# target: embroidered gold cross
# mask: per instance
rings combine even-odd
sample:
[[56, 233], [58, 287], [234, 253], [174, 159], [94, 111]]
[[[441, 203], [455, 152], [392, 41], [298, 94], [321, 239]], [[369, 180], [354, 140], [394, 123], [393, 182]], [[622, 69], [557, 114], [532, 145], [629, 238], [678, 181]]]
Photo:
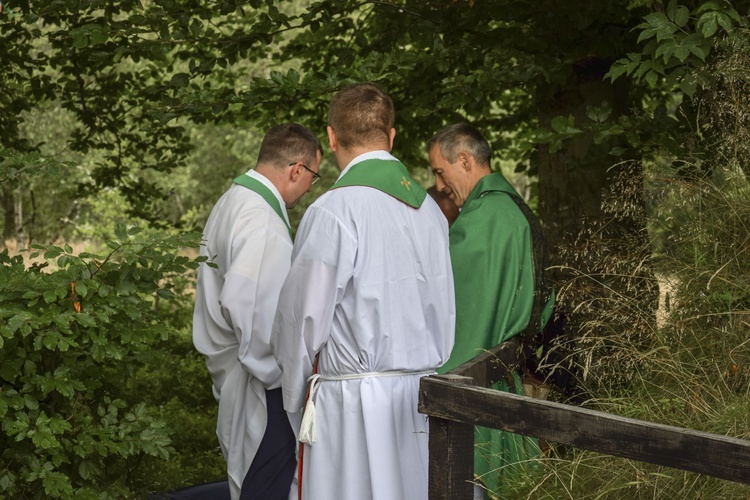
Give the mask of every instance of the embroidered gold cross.
[[402, 176], [402, 179], [401, 184], [405, 186], [407, 190], [411, 191], [410, 190], [410, 186], [411, 182], [407, 180], [405, 176]]

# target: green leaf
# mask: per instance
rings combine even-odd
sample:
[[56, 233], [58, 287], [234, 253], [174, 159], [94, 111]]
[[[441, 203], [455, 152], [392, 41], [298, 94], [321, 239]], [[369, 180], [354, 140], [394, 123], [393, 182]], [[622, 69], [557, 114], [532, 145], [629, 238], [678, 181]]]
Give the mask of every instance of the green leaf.
[[621, 59], [612, 64], [612, 65], [607, 73], [606, 73], [604, 78], [609, 78], [612, 82], [621, 76], [625, 73], [627, 69], [628, 59]]
[[173, 75], [170, 81], [170, 85], [177, 88], [183, 88], [187, 86], [189, 82], [190, 78], [189, 74], [185, 73], [178, 73]]
[[60, 340], [60, 334], [56, 332], [48, 332], [41, 337], [42, 343], [45, 348], [51, 351], [57, 347]]
[[608, 102], [604, 101], [601, 106], [587, 106], [586, 111], [588, 117], [593, 121], [599, 123], [603, 123], [608, 119], [611, 114], [612, 110]]
[[557, 116], [551, 120], [551, 128], [557, 132], [562, 133], [566, 130], [568, 125], [568, 121], [566, 117], [561, 116]]
[[63, 253], [62, 249], [58, 247], [51, 247], [47, 248], [44, 254], [44, 258], [49, 260], [53, 259], [57, 257]]
[[671, 21], [667, 17], [664, 13], [659, 12], [655, 12], [648, 15], [644, 18], [647, 22], [649, 36], [642, 36], [647, 31], [645, 30], [638, 39], [639, 44], [643, 40], [650, 38], [655, 34], [658, 41], [671, 37], [679, 28]]
[[47, 304], [51, 304], [57, 300], [57, 294], [55, 290], [54, 289], [50, 289], [45, 291], [43, 295], [44, 299], [44, 300]]
[[126, 240], [127, 240], [127, 232], [126, 227], [123, 223], [118, 223], [115, 228], [115, 234], [119, 241], [122, 242]]
[[202, 32], [203, 28], [203, 25], [199, 19], [193, 19], [189, 29], [193, 37], [199, 37]]
[[39, 406], [39, 403], [37, 399], [32, 396], [28, 394], [24, 394], [24, 397], [23, 395], [25, 405], [27, 408], [33, 411], [38, 410]]
[[703, 36], [699, 33], [693, 33], [685, 38], [682, 42], [682, 45], [687, 48], [690, 52], [694, 54], [703, 60], [708, 54], [710, 50], [710, 45]]
[[96, 321], [88, 313], [82, 312], [74, 315], [74, 321], [79, 324], [85, 327], [92, 327], [96, 326]]
[[717, 21], [720, 26], [728, 33], [732, 32], [734, 27], [733, 26], [730, 17], [723, 13], [719, 13], [717, 16]]
[[674, 53], [677, 48], [677, 45], [674, 40], [670, 40], [660, 44], [653, 56], [657, 58], [662, 57], [664, 62], [667, 63]]
[[736, 22], [741, 25], [743, 24], [743, 20], [739, 13], [734, 9], [732, 8], [728, 8], [723, 10], [723, 12]]
[[685, 27], [689, 19], [690, 12], [688, 8], [684, 6], [679, 6], [675, 12], [672, 20], [675, 24], [677, 26], [681, 28]]
[[87, 480], [91, 477], [91, 472], [87, 460], [82, 460], [79, 464], [78, 471], [82, 479]]
[[678, 46], [674, 52], [675, 57], [682, 63], [689, 57], [690, 53], [691, 52], [689, 48], [684, 46]]
[[697, 25], [697, 29], [702, 33], [705, 38], [709, 38], [714, 35], [718, 28], [718, 12], [707, 12], [700, 17]]
[[68, 422], [64, 420], [60, 417], [54, 417], [50, 419], [49, 426], [52, 432], [57, 435], [62, 434], [67, 431], [73, 427]]
[[696, 11], [697, 14], [710, 10], [714, 10], [712, 11], [720, 10], [720, 6], [714, 1], [709, 1], [701, 4]]
[[31, 313], [23, 311], [11, 317], [8, 321], [7, 326], [10, 330], [10, 332], [14, 332], [18, 330], [21, 326], [23, 324], [28, 321], [33, 317]]
[[106, 43], [109, 38], [107, 28], [102, 26], [97, 26], [90, 31], [90, 38], [92, 44], [101, 44]]
[[687, 95], [692, 98], [697, 88], [697, 81], [685, 79], [680, 82], [680, 87], [681, 91]]
[[88, 44], [88, 39], [87, 35], [81, 32], [75, 33], [70, 33], [73, 38], [73, 46], [76, 48], [85, 48]]
[[43, 483], [45, 492], [52, 497], [59, 497], [63, 496], [68, 497], [72, 496], [73, 489], [70, 483], [70, 479], [64, 474], [60, 472], [52, 472], [46, 474], [42, 482]]

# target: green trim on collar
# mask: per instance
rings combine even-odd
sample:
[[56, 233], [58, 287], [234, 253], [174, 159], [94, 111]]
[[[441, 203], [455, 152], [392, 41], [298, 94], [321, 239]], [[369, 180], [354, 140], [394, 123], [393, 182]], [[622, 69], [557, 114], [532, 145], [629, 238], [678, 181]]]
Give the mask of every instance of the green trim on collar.
[[393, 197], [414, 208], [420, 208], [426, 196], [426, 191], [412, 178], [404, 165], [399, 160], [369, 159], [353, 165], [331, 188], [332, 189], [349, 186], [365, 186], [377, 189]]
[[273, 194], [271, 190], [261, 182], [256, 179], [245, 174], [244, 174], [234, 179], [234, 183], [250, 189], [260, 195], [277, 214], [284, 223], [288, 230], [291, 238], [292, 235], [291, 228], [284, 215], [277, 197]]

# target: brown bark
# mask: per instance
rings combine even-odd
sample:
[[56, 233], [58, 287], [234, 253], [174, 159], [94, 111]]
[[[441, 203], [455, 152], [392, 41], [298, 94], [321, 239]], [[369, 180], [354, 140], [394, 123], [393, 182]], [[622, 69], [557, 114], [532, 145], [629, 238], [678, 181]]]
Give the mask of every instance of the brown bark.
[[14, 194], [12, 187], [8, 184], [3, 186], [0, 195], [0, 206], [2, 207], [3, 215], [3, 220], [2, 237], [3, 241], [8, 240], [15, 237], [16, 231], [15, 223], [16, 217], [15, 211]]
[[[594, 145], [592, 133], [585, 133], [567, 143], [558, 151], [550, 153], [547, 144], [538, 147], [537, 164], [539, 179], [539, 208], [552, 253], [551, 260], [553, 265], [563, 264], [562, 253], [575, 245], [585, 228], [592, 224], [600, 224], [612, 216], [603, 209], [604, 198], [626, 169], [631, 169], [628, 175], [632, 174], [632, 163], [618, 165], [618, 159], [608, 154], [612, 144]], [[620, 85], [613, 85], [602, 80], [609, 64], [602, 60], [591, 58], [577, 64], [566, 85], [552, 85], [538, 89], [537, 95], [538, 117], [541, 126], [548, 127], [555, 116], [574, 116], [576, 127], [581, 128], [590, 121], [586, 114], [587, 106], [601, 106], [605, 100], [612, 108], [612, 118], [620, 115], [627, 109], [628, 101], [627, 89]], [[636, 220], [620, 220], [619, 224], [624, 231], [639, 231], [643, 227]]]

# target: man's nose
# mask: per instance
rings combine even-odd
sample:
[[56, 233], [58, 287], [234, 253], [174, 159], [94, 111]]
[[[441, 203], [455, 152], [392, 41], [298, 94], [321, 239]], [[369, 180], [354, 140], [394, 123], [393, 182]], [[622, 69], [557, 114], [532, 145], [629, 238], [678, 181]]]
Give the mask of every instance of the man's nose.
[[441, 192], [445, 189], [445, 185], [442, 181], [439, 175], [435, 177], [436, 181], [436, 189], [440, 192]]

